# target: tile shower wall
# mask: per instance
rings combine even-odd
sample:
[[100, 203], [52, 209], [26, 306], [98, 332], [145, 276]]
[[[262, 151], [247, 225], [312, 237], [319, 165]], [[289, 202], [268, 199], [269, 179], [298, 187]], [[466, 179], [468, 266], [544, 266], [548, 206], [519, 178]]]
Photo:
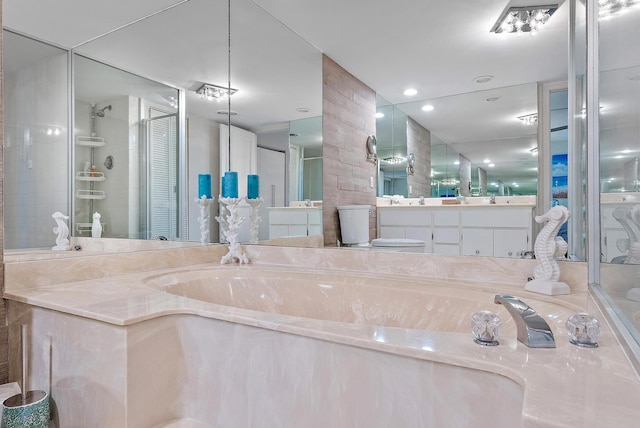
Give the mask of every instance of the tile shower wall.
[[323, 54], [323, 225], [325, 246], [335, 246], [337, 241], [341, 238], [340, 233], [337, 206], [342, 205], [366, 204], [372, 206], [372, 213], [370, 217], [370, 239], [376, 238], [375, 211], [376, 197], [375, 186], [370, 187], [370, 179], [376, 177], [376, 165], [366, 160], [366, 144], [367, 136], [375, 133], [376, 93], [327, 56]]
[[430, 151], [431, 141], [431, 136], [430, 131], [426, 129], [409, 117], [407, 120], [407, 153], [414, 153], [415, 157], [414, 174], [407, 177], [407, 183], [412, 189], [412, 195], [409, 197], [416, 197], [423, 196], [427, 197], [431, 195], [431, 186], [430, 182], [431, 170], [431, 155]]
[[[3, 83], [3, 101], [9, 108], [4, 116], [3, 137], [4, 159], [8, 160], [4, 167], [5, 176], [3, 201], [4, 229], [4, 249], [50, 247], [56, 241], [51, 228], [56, 225], [50, 215], [57, 211], [69, 215], [67, 203], [69, 199], [67, 181], [68, 158], [67, 141], [67, 54], [63, 51], [54, 53], [18, 67], [4, 70]], [[5, 34], [6, 38], [18, 36]]]
[[[6, 310], [6, 302], [3, 298], [0, 304], [0, 384], [8, 382], [8, 334]], [[4, 237], [3, 206], [3, 150], [0, 150], [0, 249], [4, 249]], [[3, 251], [0, 251], [0, 292], [4, 293], [4, 268]], [[0, 129], [3, 129], [2, 85], [0, 85]], [[2, 57], [2, 32], [0, 32], [0, 82], [3, 76], [1, 59]], [[4, 145], [2, 131], [0, 133], [0, 147]], [[0, 2], [0, 23], [2, 15], [2, 5]]]

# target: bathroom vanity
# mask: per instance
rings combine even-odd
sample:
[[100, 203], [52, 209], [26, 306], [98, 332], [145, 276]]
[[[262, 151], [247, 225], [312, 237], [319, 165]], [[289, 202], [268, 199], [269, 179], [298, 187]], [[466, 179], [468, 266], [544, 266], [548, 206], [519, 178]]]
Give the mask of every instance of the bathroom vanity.
[[378, 238], [406, 238], [423, 240], [426, 244], [425, 252], [445, 255], [463, 255], [513, 258], [525, 251], [531, 251], [535, 240], [533, 234], [534, 212], [535, 206], [526, 204], [500, 204], [421, 205], [389, 205], [377, 207], [378, 223]]
[[268, 208], [269, 214], [269, 239], [273, 239], [289, 237], [303, 236], [322, 235], [322, 207], [314, 206], [310, 207], [302, 206], [296, 206], [294, 207], [272, 207]]

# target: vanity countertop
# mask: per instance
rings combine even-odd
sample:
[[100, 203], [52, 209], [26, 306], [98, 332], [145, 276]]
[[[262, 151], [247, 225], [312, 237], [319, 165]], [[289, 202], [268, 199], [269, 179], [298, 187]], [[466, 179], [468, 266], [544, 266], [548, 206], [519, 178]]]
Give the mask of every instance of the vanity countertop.
[[[110, 272], [99, 267], [90, 280], [86, 274], [59, 284], [46, 284], [39, 276], [60, 261], [48, 261], [47, 267], [38, 274], [36, 269], [9, 269], [5, 298], [20, 302], [122, 326], [161, 316], [175, 314], [192, 314], [269, 329], [437, 362], [497, 373], [515, 381], [524, 388], [523, 427], [635, 427], [638, 420], [637, 400], [640, 395], [640, 381], [607, 324], [602, 321], [603, 333], [598, 349], [579, 348], [568, 343], [563, 325], [569, 314], [579, 310], [587, 311], [604, 321], [596, 303], [576, 278], [572, 278], [572, 295], [549, 297], [524, 291], [518, 272], [525, 275], [536, 263], [530, 260], [501, 260], [455, 257], [458, 267], [454, 276], [443, 271], [454, 259], [420, 254], [403, 255], [368, 253], [343, 249], [300, 249], [253, 246], [245, 248], [250, 260], [259, 261], [240, 267], [256, 274], [262, 269], [317, 272], [318, 269], [362, 271], [393, 282], [394, 278], [410, 276], [415, 285], [458, 288], [465, 287], [490, 293], [503, 292], [517, 295], [542, 313], [552, 311], [547, 317], [556, 335], [557, 349], [529, 349], [511, 337], [505, 337], [497, 347], [484, 347], [472, 343], [471, 334], [390, 328], [385, 341], [371, 340], [382, 327], [331, 322], [259, 312], [204, 302], [166, 293], [145, 284], [145, 279], [156, 274], [186, 269], [214, 268], [224, 251], [224, 245], [192, 249], [170, 250], [184, 252], [185, 258], [163, 269], [162, 262], [152, 263], [142, 273], [137, 259], [138, 270]], [[16, 287], [17, 272], [31, 272], [35, 277]], [[132, 257], [153, 260], [162, 257], [158, 251], [146, 251]], [[421, 269], [433, 262], [441, 270], [426, 277]], [[405, 263], [404, 271], [392, 271], [389, 267], [401, 258]], [[465, 280], [460, 272], [466, 270], [470, 278], [485, 277], [482, 281]], [[73, 269], [72, 259], [64, 259], [62, 269]], [[24, 262], [34, 268], [39, 262]], [[189, 257], [190, 252], [197, 252], [197, 257]]]

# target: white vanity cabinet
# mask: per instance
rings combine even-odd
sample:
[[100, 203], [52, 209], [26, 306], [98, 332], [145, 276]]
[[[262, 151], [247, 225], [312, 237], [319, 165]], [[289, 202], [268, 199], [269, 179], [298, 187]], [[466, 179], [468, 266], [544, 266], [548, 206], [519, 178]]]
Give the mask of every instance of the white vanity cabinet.
[[378, 238], [404, 238], [425, 240], [426, 252], [444, 255], [464, 255], [498, 257], [516, 257], [519, 252], [532, 250], [534, 240], [532, 235], [534, 210], [533, 206], [486, 205], [478, 206], [458, 205], [460, 206], [378, 206]]
[[460, 255], [460, 234], [459, 230], [460, 224], [460, 211], [458, 207], [443, 206], [429, 209], [433, 218], [432, 243], [433, 249], [432, 253], [443, 255]]
[[269, 216], [269, 239], [317, 235], [322, 234], [322, 207], [272, 207], [268, 208]]
[[378, 238], [385, 238], [394, 239], [401, 238], [416, 239], [425, 241], [425, 252], [432, 252], [431, 242], [432, 228], [432, 217], [430, 212], [422, 208], [412, 207], [402, 208], [398, 210], [397, 207], [377, 207], [378, 219]]
[[518, 252], [531, 250], [533, 246], [532, 232], [533, 216], [533, 207], [502, 206], [496, 207], [487, 206], [475, 208], [461, 207], [461, 223], [462, 255], [471, 255], [501, 257], [516, 257]]

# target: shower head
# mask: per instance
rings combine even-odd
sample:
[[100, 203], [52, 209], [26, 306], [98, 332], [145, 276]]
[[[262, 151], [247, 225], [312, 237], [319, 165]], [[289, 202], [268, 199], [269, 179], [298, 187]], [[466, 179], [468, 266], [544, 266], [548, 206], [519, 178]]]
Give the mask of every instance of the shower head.
[[97, 111], [96, 112], [95, 114], [99, 117], [104, 117], [105, 115], [105, 110], [107, 110], [111, 111], [112, 109], [112, 105], [109, 105]]

